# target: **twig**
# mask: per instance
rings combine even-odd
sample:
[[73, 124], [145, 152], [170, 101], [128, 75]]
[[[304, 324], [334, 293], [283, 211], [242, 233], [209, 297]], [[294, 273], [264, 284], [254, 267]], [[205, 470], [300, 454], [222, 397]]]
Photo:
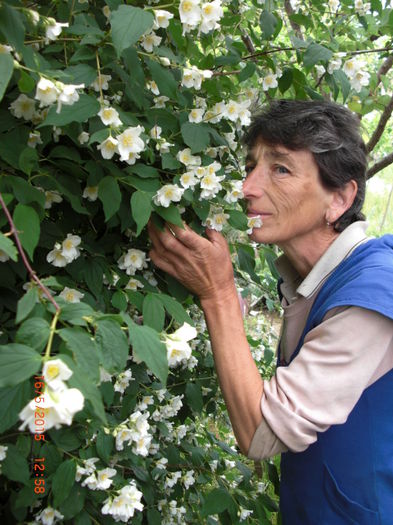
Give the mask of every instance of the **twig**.
[[9, 223], [11, 228], [11, 233], [15, 239], [15, 241], [18, 251], [20, 254], [24, 265], [28, 271], [32, 280], [34, 280], [45, 295], [48, 299], [54, 306], [56, 310], [57, 316], [61, 310], [59, 306], [53, 298], [50, 292], [40, 280], [37, 276], [35, 272], [28, 261], [25, 253], [20, 241], [18, 233], [10, 213], [4, 201], [1, 192], [0, 194], [0, 203], [3, 208], [4, 212]]
[[367, 172], [367, 179], [369, 179], [377, 173], [386, 167], [393, 163], [393, 152], [387, 155], [379, 161], [378, 161], [372, 166], [371, 166]]
[[96, 62], [97, 66], [98, 80], [100, 96], [100, 100], [101, 104], [102, 104], [104, 100], [102, 88], [102, 83], [101, 72], [100, 63], [99, 59], [98, 50], [96, 50]]
[[392, 114], [393, 110], [393, 95], [382, 113], [377, 126], [372, 135], [367, 145], [367, 152], [371, 152], [380, 139], [385, 129], [386, 125]]
[[386, 220], [386, 219], [392, 198], [393, 192], [393, 184], [392, 182], [391, 186], [387, 202], [385, 209], [383, 218], [380, 225], [380, 232], [381, 232]]

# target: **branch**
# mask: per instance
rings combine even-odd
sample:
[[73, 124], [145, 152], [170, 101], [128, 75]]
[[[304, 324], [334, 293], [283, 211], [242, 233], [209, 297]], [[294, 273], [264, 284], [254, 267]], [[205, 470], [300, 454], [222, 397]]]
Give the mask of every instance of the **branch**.
[[386, 75], [388, 71], [392, 68], [393, 64], [393, 53], [386, 58], [386, 59], [381, 66], [377, 74], [377, 82], [376, 87], [380, 84], [383, 75]]
[[290, 2], [290, 0], [285, 0], [284, 4], [285, 10], [287, 14], [289, 22], [295, 34], [300, 40], [304, 41], [304, 38], [300, 27], [298, 24], [291, 20], [290, 16], [294, 14], [295, 13]]
[[0, 194], [0, 203], [3, 208], [4, 212], [9, 223], [11, 228], [11, 234], [14, 236], [18, 251], [20, 253], [23, 263], [31, 277], [31, 279], [35, 281], [39, 287], [54, 306], [56, 310], [57, 316], [60, 312], [60, 307], [53, 298], [50, 292], [40, 280], [37, 276], [35, 272], [28, 261], [25, 253], [20, 241], [18, 233], [10, 213], [4, 201], [1, 192]]
[[372, 177], [377, 173], [385, 168], [391, 164], [393, 164], [393, 152], [384, 157], [380, 160], [374, 163], [374, 165], [369, 168], [366, 175], [368, 180]]
[[251, 55], [255, 54], [255, 48], [251, 39], [249, 35], [245, 33], [242, 33], [241, 37], [243, 42], [245, 45], [245, 46]]
[[380, 139], [385, 129], [387, 123], [393, 111], [393, 95], [388, 104], [385, 108], [379, 120], [378, 124], [371, 137], [366, 147], [368, 153], [372, 151]]

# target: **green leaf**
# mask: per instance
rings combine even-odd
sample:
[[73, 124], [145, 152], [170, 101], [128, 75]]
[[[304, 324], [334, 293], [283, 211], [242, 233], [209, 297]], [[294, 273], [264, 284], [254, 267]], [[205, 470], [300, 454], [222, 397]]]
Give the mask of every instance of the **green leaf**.
[[7, 387], [0, 389], [0, 434], [7, 430], [17, 422], [19, 413], [24, 406], [30, 401], [32, 396], [30, 382], [26, 381], [13, 387]]
[[63, 105], [61, 109], [60, 113], [56, 113], [56, 106], [51, 107], [45, 120], [37, 127], [39, 128], [50, 125], [53, 126], [64, 126], [73, 122], [79, 122], [81, 123], [87, 121], [89, 118], [97, 115], [100, 109], [100, 105], [96, 98], [85, 94], [81, 94], [78, 101], [71, 105]]
[[[85, 499], [88, 491], [78, 483], [75, 483], [72, 488], [68, 496], [59, 507], [59, 512], [63, 515], [65, 520], [69, 520], [74, 517], [81, 512], [85, 505]], [[75, 525], [78, 523], [75, 519], [71, 521]], [[86, 525], [91, 525], [90, 518]]]
[[130, 166], [129, 170], [133, 173], [134, 173], [143, 178], [152, 178], [159, 177], [159, 172], [154, 167], [144, 164], [139, 163], [141, 164], [136, 164], [132, 166]]
[[159, 206], [153, 205], [154, 210], [158, 214], [167, 222], [178, 226], [184, 229], [184, 225], [179, 211], [177, 207], [171, 204], [168, 208], [166, 208]]
[[158, 333], [150, 327], [137, 325], [130, 318], [125, 316], [129, 329], [129, 338], [133, 348], [133, 354], [139, 359], [145, 362], [147, 366], [165, 386], [166, 384], [168, 373], [168, 369], [167, 352], [165, 344], [160, 341]]
[[[47, 441], [53, 441], [56, 445], [59, 450], [68, 452], [77, 449], [81, 446], [81, 441], [75, 432], [74, 428], [62, 428], [58, 430], [52, 429], [51, 428], [48, 432], [50, 438], [51, 439]], [[68, 382], [72, 387], [76, 386], [70, 383], [74, 376], [72, 376]]]
[[343, 98], [343, 102], [345, 102], [349, 95], [351, 90], [351, 85], [345, 73], [341, 70], [336, 70], [333, 72], [333, 76], [336, 82], [340, 85], [342, 93]]
[[66, 342], [66, 345], [73, 354], [78, 367], [94, 382], [98, 382], [99, 378], [99, 364], [98, 351], [95, 342], [87, 332], [81, 328], [77, 327], [72, 328], [65, 328], [58, 331], [59, 336]]
[[105, 463], [109, 463], [114, 446], [114, 439], [112, 434], [107, 434], [104, 430], [100, 430], [97, 436], [96, 445], [97, 452], [99, 456]]
[[200, 152], [206, 149], [210, 143], [210, 137], [208, 127], [204, 124], [198, 124], [189, 122], [185, 122], [181, 127], [181, 133], [184, 141], [191, 149], [192, 153]]
[[111, 373], [117, 373], [124, 370], [129, 354], [129, 348], [126, 336], [117, 322], [110, 319], [104, 319], [97, 322], [96, 340], [101, 351], [101, 358], [103, 367]]
[[13, 261], [17, 261], [18, 253], [16, 248], [12, 240], [11, 239], [0, 232], [0, 250], [10, 257]]
[[89, 142], [88, 144], [90, 145], [94, 143], [99, 142], [100, 143], [104, 141], [109, 137], [110, 133], [110, 129], [111, 128], [107, 127], [97, 131], [90, 136]]
[[260, 25], [262, 32], [262, 38], [265, 40], [271, 39], [269, 38], [274, 35], [278, 22], [277, 18], [270, 12], [264, 9], [260, 17]]
[[332, 51], [321, 45], [314, 42], [309, 45], [309, 46], [305, 52], [303, 58], [303, 62], [306, 67], [311, 67], [321, 61], [329, 61], [333, 55]]
[[195, 325], [191, 319], [186, 311], [181, 304], [172, 297], [168, 295], [164, 294], [157, 294], [157, 298], [161, 301], [168, 313], [180, 324], [187, 323], [191, 325]]
[[0, 33], [2, 33], [5, 41], [17, 50], [22, 53], [24, 44], [25, 30], [20, 12], [3, 2], [0, 5]]
[[173, 76], [171, 72], [157, 62], [149, 60], [150, 61], [146, 61], [152, 77], [156, 83], [159, 89], [161, 95], [165, 95], [171, 99], [176, 99], [178, 91], [178, 83]]
[[35, 87], [35, 82], [33, 78], [31, 76], [21, 69], [19, 70], [20, 74], [20, 77], [18, 81], [18, 85], [19, 89], [22, 93], [30, 93]]
[[76, 164], [81, 163], [81, 158], [77, 149], [64, 146], [57, 146], [53, 148], [48, 156], [48, 158], [61, 158], [70, 160], [73, 162], [78, 163]]
[[[19, 203], [26, 204], [32, 202], [37, 202], [43, 209], [45, 202], [45, 193], [35, 188], [25, 180], [22, 177], [8, 176], [7, 181], [12, 188], [14, 194]], [[12, 139], [17, 141], [17, 137], [13, 136]], [[1, 140], [0, 145], [1, 147]]]
[[8, 84], [11, 78], [13, 73], [14, 63], [12, 55], [7, 53], [0, 53], [0, 101], [2, 100]]
[[20, 453], [15, 445], [9, 444], [6, 456], [2, 463], [2, 472], [8, 479], [26, 484], [28, 483], [30, 475], [29, 466], [27, 461]]
[[121, 311], [125, 311], [127, 308], [127, 297], [126, 293], [121, 290], [117, 290], [113, 295], [111, 299], [111, 303], [114, 307], [115, 308]]
[[19, 167], [25, 174], [30, 175], [32, 171], [38, 169], [38, 155], [35, 149], [28, 146], [21, 153], [19, 157]]
[[68, 67], [62, 72], [70, 77], [68, 83], [78, 85], [83, 83], [86, 87], [93, 83], [97, 76], [97, 72], [96, 69], [86, 64], [80, 64]]
[[94, 311], [88, 304], [81, 302], [79, 303], [68, 303], [61, 307], [61, 311], [60, 318], [63, 321], [67, 321], [74, 325], [85, 326], [86, 322], [82, 317], [90, 317], [93, 315]]
[[149, 326], [159, 332], [163, 331], [165, 320], [165, 311], [161, 301], [159, 299], [155, 294], [148, 293], [145, 297], [143, 304], [143, 316], [144, 324]]
[[248, 228], [248, 223], [246, 215], [242, 212], [238, 210], [231, 210], [227, 212], [230, 216], [228, 220], [229, 224], [234, 228], [242, 231], [246, 231]]
[[152, 13], [139, 8], [124, 5], [120, 5], [118, 9], [112, 13], [110, 18], [112, 41], [119, 57], [123, 51], [138, 41], [141, 36], [150, 29], [152, 28], [154, 21], [154, 17]]
[[15, 322], [18, 324], [26, 318], [35, 306], [37, 301], [38, 295], [37, 289], [35, 286], [30, 288], [22, 298], [18, 301], [17, 308], [17, 313]]
[[218, 514], [224, 511], [229, 508], [232, 504], [232, 500], [229, 492], [221, 488], [217, 488], [212, 490], [206, 497], [201, 509], [201, 516], [205, 517], [206, 516], [214, 514]]
[[45, 319], [37, 317], [33, 317], [23, 322], [17, 332], [15, 338], [15, 342], [18, 343], [25, 344], [33, 348], [40, 353], [43, 350], [48, 340], [50, 332], [50, 328], [49, 324]]
[[193, 383], [187, 383], [186, 388], [186, 395], [188, 403], [193, 410], [198, 413], [202, 412], [203, 406], [203, 400], [202, 393], [200, 385]]
[[147, 223], [150, 217], [152, 209], [152, 195], [148, 193], [141, 191], [137, 191], [132, 194], [131, 200], [131, 210], [132, 216], [135, 221], [137, 225], [137, 230], [136, 234], [138, 237], [142, 230]]
[[41, 356], [34, 350], [28, 346], [15, 343], [11, 343], [0, 347], [0, 388], [7, 386], [13, 386], [24, 381], [36, 373], [40, 369], [42, 362]]
[[98, 186], [98, 198], [102, 201], [104, 209], [105, 217], [106, 222], [119, 210], [121, 202], [121, 194], [119, 186], [117, 181], [114, 177], [109, 176], [102, 178]]
[[57, 508], [68, 496], [75, 482], [76, 465], [74, 459], [69, 459], [64, 462], [59, 466], [54, 475], [52, 482], [52, 490], [54, 498], [54, 507]]
[[[83, 371], [74, 368], [72, 377], [68, 381], [69, 385], [76, 388], [80, 390], [84, 396], [86, 400], [90, 402], [93, 408], [95, 414], [104, 424], [108, 424], [107, 423], [106, 415], [101, 393], [99, 389], [93, 384], [91, 380]], [[64, 357], [62, 355], [62, 360]]]
[[27, 252], [31, 260], [33, 260], [34, 251], [38, 243], [40, 234], [40, 219], [36, 211], [32, 207], [21, 204], [19, 204], [14, 208], [13, 219], [14, 223], [17, 229], [22, 246]]

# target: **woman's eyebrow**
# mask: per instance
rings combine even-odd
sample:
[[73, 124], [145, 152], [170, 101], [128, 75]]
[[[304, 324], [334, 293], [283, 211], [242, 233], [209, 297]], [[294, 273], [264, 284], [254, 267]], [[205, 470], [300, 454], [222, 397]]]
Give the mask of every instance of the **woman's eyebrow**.
[[291, 168], [295, 169], [296, 165], [293, 161], [291, 157], [290, 153], [286, 153], [279, 151], [276, 149], [270, 149], [266, 152], [266, 156], [270, 159], [276, 161], [280, 161], [285, 163]]

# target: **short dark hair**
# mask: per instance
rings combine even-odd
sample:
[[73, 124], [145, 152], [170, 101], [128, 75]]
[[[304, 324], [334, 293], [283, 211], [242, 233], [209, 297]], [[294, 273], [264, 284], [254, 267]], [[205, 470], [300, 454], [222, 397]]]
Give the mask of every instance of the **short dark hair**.
[[335, 230], [341, 232], [350, 224], [358, 220], [365, 220], [365, 216], [361, 212], [365, 196], [367, 163], [366, 148], [360, 133], [360, 122], [356, 115], [346, 108], [338, 104], [325, 101], [277, 100], [269, 103], [256, 113], [243, 139], [246, 146], [250, 149], [259, 139], [271, 145], [281, 145], [292, 150], [307, 150], [311, 152], [318, 166], [321, 183], [328, 189], [336, 189], [342, 187], [351, 180], [356, 180], [358, 187], [357, 194], [352, 205], [334, 224]]

